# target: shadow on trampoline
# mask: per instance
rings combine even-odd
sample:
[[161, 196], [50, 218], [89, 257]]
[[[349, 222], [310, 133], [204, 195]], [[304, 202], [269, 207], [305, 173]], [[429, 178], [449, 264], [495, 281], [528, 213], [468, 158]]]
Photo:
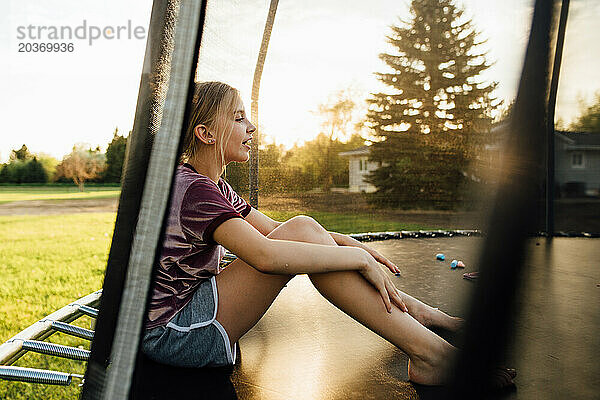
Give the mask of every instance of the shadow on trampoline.
[[156, 400], [182, 398], [198, 400], [219, 399], [227, 400], [232, 399], [239, 399], [231, 380], [232, 368], [186, 368], [174, 367], [154, 362], [140, 352], [141, 359], [138, 364], [139, 368], [135, 372], [132, 382], [131, 399]]

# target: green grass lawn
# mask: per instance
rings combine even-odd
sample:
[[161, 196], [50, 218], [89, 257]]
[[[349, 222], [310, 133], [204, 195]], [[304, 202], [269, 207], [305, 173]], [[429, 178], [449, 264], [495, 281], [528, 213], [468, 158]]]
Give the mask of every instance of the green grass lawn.
[[[115, 217], [114, 213], [75, 214], [40, 216], [0, 216], [0, 344], [41, 318], [83, 296], [101, 288]], [[320, 212], [309, 213], [328, 229], [346, 233], [410, 229], [427, 229], [428, 227], [402, 224], [392, 220], [377, 219], [367, 214], [350, 215]], [[64, 387], [0, 381], [0, 399], [27, 399], [40, 398], [53, 400], [78, 398], [79, 389], [76, 385]], [[14, 365], [78, 373], [83, 374], [85, 366], [83, 362], [63, 360], [55, 357], [27, 354]], [[89, 348], [89, 343], [60, 334], [55, 334], [47, 340], [52, 342]], [[262, 210], [272, 218], [283, 221], [293, 217], [297, 213]], [[56, 198], [57, 193], [40, 187], [38, 194]], [[89, 328], [90, 319], [82, 318], [75, 323]], [[27, 189], [22, 195], [29, 199], [37, 191]], [[78, 193], [65, 191], [59, 193], [69, 197]], [[110, 190], [99, 190], [91, 194], [106, 193]]]
[[[0, 217], [0, 343], [5, 341], [41, 318], [83, 296], [101, 288], [115, 217], [115, 213], [89, 213], [81, 214], [42, 216], [20, 216]], [[62, 387], [0, 381], [0, 399], [76, 399], [80, 390], [76, 385]], [[27, 354], [15, 365], [79, 373], [83, 373], [85, 366], [84, 362], [63, 360], [55, 357]], [[53, 342], [90, 348], [88, 342], [57, 333], [48, 339]], [[89, 327], [90, 319], [82, 318], [77, 323]]]
[[76, 186], [0, 186], [0, 204], [16, 201], [39, 200], [76, 200], [87, 199], [114, 198], [118, 197], [120, 193], [120, 188], [113, 186], [86, 186], [84, 191], [80, 192]]
[[[365, 213], [341, 214], [329, 212], [315, 212], [304, 213], [312, 217], [328, 230], [348, 234], [353, 233], [370, 232], [391, 231], [410, 230], [433, 229], [439, 228], [415, 224], [409, 224], [401, 222], [397, 220], [387, 219], [381, 216], [375, 216]], [[299, 213], [289, 211], [283, 212], [261, 209], [261, 212], [278, 221], [285, 221]]]

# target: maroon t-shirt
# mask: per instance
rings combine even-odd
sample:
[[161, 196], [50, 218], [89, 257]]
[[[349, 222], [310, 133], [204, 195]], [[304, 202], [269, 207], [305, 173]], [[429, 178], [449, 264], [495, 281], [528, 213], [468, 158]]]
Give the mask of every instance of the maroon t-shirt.
[[152, 297], [146, 323], [147, 330], [165, 324], [191, 300], [193, 294], [201, 282], [220, 272], [220, 261], [225, 251], [223, 247], [215, 242], [212, 236], [216, 228], [225, 221], [231, 218], [245, 218], [251, 210], [250, 205], [233, 190], [229, 184], [220, 178], [217, 184], [209, 178], [198, 173], [188, 163], [177, 167], [174, 187], [171, 194], [171, 203], [164, 240], [160, 254], [158, 269], [153, 285]]

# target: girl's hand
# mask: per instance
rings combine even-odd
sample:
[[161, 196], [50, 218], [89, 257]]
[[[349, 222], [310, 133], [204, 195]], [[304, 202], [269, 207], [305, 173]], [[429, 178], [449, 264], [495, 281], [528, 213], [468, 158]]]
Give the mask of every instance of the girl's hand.
[[375, 260], [384, 265], [393, 273], [400, 273], [400, 269], [393, 263], [375, 250], [351, 237], [346, 235], [334, 232], [329, 232], [332, 237], [338, 245], [345, 246], [349, 246], [358, 247], [363, 249], [369, 253]]
[[400, 269], [393, 263], [375, 250], [368, 246], [363, 244], [365, 250], [371, 254], [375, 260], [384, 265], [392, 272], [395, 273], [400, 273]]
[[401, 297], [399, 292], [386, 273], [380, 267], [373, 257], [369, 257], [369, 261], [364, 268], [359, 271], [367, 281], [373, 285], [380, 294], [383, 300], [386, 309], [389, 314], [391, 312], [393, 302], [398, 308], [404, 312], [409, 312]]

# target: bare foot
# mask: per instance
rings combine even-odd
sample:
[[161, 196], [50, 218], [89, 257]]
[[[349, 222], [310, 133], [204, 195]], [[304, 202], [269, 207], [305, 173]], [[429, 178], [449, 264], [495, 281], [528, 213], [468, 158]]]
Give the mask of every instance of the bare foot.
[[[448, 378], [447, 367], [449, 366], [435, 367], [416, 358], [409, 360], [408, 368], [409, 380], [414, 383], [430, 386], [438, 386], [447, 383]], [[487, 389], [493, 392], [509, 389], [513, 389], [516, 387], [514, 381], [516, 374], [516, 370], [509, 368], [499, 367], [491, 371], [487, 385]]]
[[431, 352], [425, 360], [418, 357], [414, 357], [409, 360], [408, 369], [409, 381], [419, 384], [431, 386], [442, 385], [446, 383], [448, 378], [448, 368], [452, 362], [454, 353], [456, 349], [451, 346], [444, 346], [439, 351]]

